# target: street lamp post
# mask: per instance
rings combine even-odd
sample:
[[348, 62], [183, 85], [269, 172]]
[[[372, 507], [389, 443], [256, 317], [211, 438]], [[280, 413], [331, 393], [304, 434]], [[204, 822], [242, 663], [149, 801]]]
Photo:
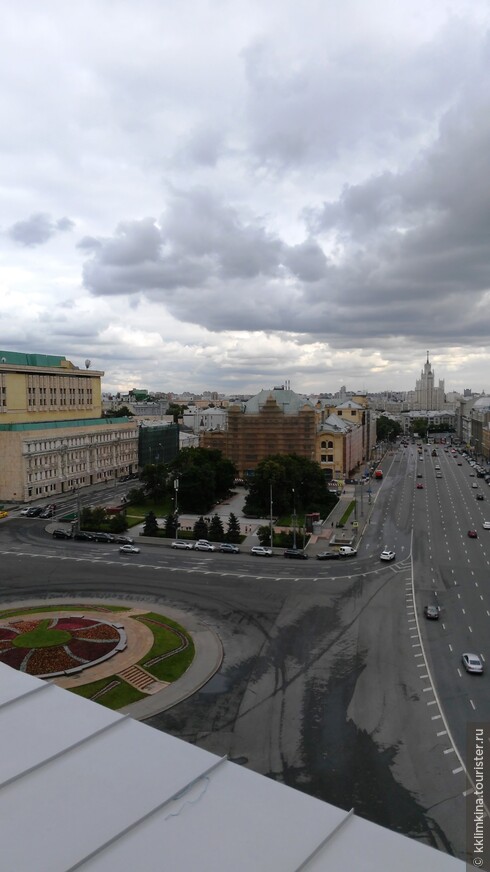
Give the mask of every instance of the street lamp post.
[[272, 486], [272, 480], [270, 483], [270, 544], [271, 550], [273, 547], [273, 500], [272, 493], [273, 495]]
[[296, 549], [296, 511], [295, 494], [295, 490], [294, 488], [292, 489], [293, 499], [293, 549]]
[[178, 477], [174, 480], [175, 502], [174, 506], [175, 526], [175, 537], [178, 541], [179, 520], [178, 515], [178, 499], [179, 481]]

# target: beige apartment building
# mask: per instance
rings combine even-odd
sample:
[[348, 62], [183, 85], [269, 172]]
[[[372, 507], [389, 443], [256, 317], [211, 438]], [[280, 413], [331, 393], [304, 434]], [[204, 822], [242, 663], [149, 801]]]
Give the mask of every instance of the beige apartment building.
[[101, 371], [90, 370], [88, 361], [85, 369], [79, 369], [64, 357], [0, 351], [0, 501], [23, 502], [69, 492], [99, 482], [113, 480], [137, 470], [138, 462], [138, 426], [131, 418], [101, 418]]

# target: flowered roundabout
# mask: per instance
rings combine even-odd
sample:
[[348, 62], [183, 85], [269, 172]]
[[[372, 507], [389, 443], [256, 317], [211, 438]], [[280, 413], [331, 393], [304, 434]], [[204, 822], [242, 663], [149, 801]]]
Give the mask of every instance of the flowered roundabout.
[[122, 627], [105, 621], [76, 616], [61, 616], [38, 619], [19, 619], [0, 623], [0, 661], [14, 668], [35, 676], [45, 678], [74, 673], [104, 661], [126, 647], [126, 633]]
[[53, 680], [57, 685], [114, 709], [125, 707], [150, 695], [158, 694], [182, 675], [193, 661], [195, 652], [192, 637], [183, 626], [161, 613], [149, 611], [143, 607], [90, 602], [68, 605], [64, 603], [48, 605], [44, 603], [0, 611], [0, 662], [38, 678]]

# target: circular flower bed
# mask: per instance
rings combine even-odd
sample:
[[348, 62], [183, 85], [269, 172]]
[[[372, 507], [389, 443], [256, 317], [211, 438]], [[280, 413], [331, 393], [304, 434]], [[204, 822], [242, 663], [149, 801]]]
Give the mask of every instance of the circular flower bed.
[[104, 621], [83, 617], [59, 617], [15, 619], [0, 624], [0, 662], [37, 677], [45, 678], [79, 671], [105, 660], [126, 647], [126, 635], [123, 629]]

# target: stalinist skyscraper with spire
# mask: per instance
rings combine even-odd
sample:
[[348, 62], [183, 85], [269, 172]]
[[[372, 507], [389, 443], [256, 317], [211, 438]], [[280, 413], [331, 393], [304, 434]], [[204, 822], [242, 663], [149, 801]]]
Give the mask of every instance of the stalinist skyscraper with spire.
[[443, 380], [439, 380], [437, 387], [435, 384], [435, 375], [431, 367], [429, 359], [429, 351], [427, 351], [427, 359], [421, 374], [421, 378], [417, 380], [413, 397], [413, 407], [415, 410], [432, 411], [445, 409], [445, 386]]

